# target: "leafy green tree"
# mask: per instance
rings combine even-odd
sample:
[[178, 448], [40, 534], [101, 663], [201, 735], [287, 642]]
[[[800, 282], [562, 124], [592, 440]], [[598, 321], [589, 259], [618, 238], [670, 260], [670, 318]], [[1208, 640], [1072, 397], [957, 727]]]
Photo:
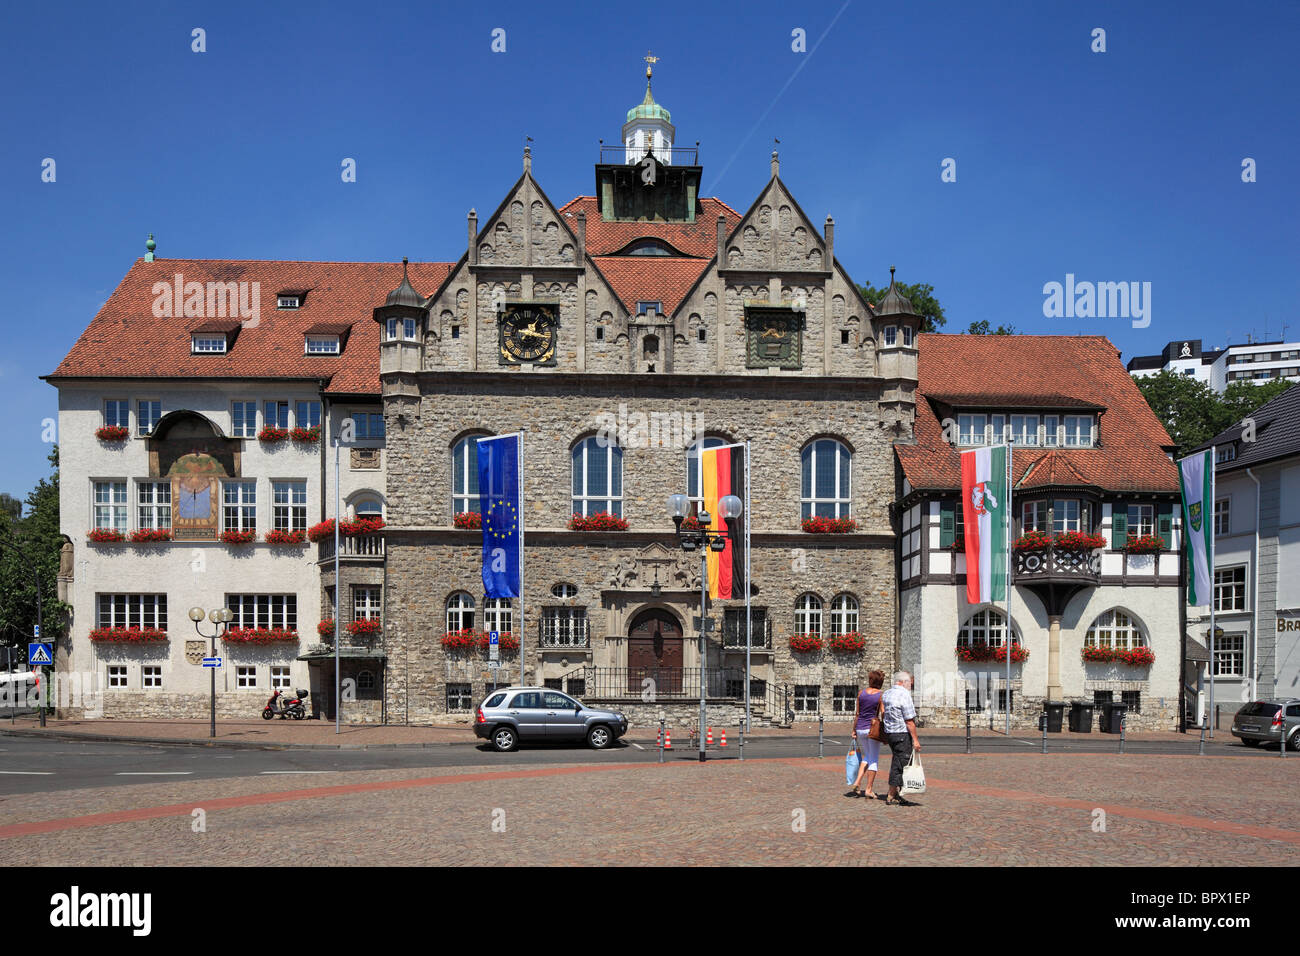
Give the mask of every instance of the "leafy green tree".
[[6, 493], [0, 493], [0, 513], [7, 514], [13, 519], [17, 519], [21, 517], [23, 506], [22, 501]]
[[1209, 386], [1190, 377], [1163, 370], [1159, 374], [1134, 379], [1140, 391], [1177, 446], [1177, 455], [1182, 456], [1217, 433], [1220, 411], [1219, 398]]
[[70, 607], [57, 600], [57, 579], [63, 538], [59, 529], [59, 491], [58, 450], [56, 446], [49, 457], [53, 472], [50, 478], [42, 478], [26, 499], [28, 513], [26, 517], [14, 518], [10, 512], [0, 512], [0, 643], [23, 644], [32, 639], [32, 626], [36, 621], [36, 572], [39, 576], [42, 602], [42, 639], [52, 638], [64, 632]]
[[967, 330], [969, 334], [992, 334], [1003, 335], [1016, 334], [1015, 326], [999, 324], [996, 329], [991, 329], [988, 320], [981, 320], [978, 322], [972, 322]]
[[[946, 317], [942, 306], [935, 296], [933, 286], [919, 283], [909, 285], [897, 282], [897, 287], [911, 302], [916, 313], [923, 318], [920, 332], [935, 332], [946, 324]], [[889, 288], [878, 289], [869, 284], [858, 285], [860, 292], [873, 306], [879, 303]]]

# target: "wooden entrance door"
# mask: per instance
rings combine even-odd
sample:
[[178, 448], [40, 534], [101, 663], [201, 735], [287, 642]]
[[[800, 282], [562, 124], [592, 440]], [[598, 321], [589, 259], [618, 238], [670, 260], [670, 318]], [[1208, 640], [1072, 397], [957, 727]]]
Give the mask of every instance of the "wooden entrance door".
[[652, 609], [643, 612], [634, 619], [629, 630], [628, 649], [628, 693], [642, 693], [645, 678], [653, 680], [656, 693], [680, 695], [683, 691], [683, 641], [681, 627], [671, 614], [661, 609]]

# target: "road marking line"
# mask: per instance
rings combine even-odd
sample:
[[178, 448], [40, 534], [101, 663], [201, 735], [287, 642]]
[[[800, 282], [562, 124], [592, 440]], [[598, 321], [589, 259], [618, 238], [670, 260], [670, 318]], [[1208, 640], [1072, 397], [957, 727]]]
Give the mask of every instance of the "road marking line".
[[826, 742], [832, 744], [839, 746], [841, 745], [838, 741], [829, 739], [830, 738], [826, 738]]
[[143, 776], [158, 775], [191, 775], [193, 771], [161, 771], [157, 772], [118, 772], [114, 775], [139, 775]]
[[11, 775], [52, 775], [53, 772], [21, 771], [0, 771], [0, 774]]
[[337, 771], [315, 770], [284, 770], [282, 771], [263, 771], [259, 773], [262, 775], [301, 774], [319, 774], [335, 772]]
[[634, 742], [631, 742], [633, 746], [640, 750], [645, 750], [645, 748], [641, 746], [641, 745]]

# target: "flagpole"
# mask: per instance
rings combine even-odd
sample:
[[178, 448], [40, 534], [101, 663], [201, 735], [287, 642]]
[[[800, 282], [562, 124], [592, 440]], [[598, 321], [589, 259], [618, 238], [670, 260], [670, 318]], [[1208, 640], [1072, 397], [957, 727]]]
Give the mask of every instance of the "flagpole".
[[[1209, 502], [1202, 502], [1202, 515], [1203, 527], [1208, 527], [1210, 531], [1207, 552], [1207, 575], [1209, 583], [1209, 603], [1211, 608], [1209, 638], [1209, 683], [1210, 687], [1208, 720], [1209, 726], [1208, 736], [1213, 740], [1215, 725], [1215, 655], [1216, 619], [1214, 567], [1215, 561], [1215, 538], [1212, 525], [1216, 490], [1217, 446], [1212, 446], [1209, 452], [1210, 484]], [[1209, 512], [1210, 522], [1205, 522], [1207, 509]], [[1282, 748], [1286, 748], [1286, 743], [1283, 739]], [[1180, 682], [1182, 678], [1180, 665]]]
[[1011, 518], [1013, 497], [1012, 478], [1012, 443], [1008, 441], [1006, 445], [1006, 492], [1004, 549], [1005, 553], [1006, 625], [1006, 635], [1004, 645], [1006, 652], [1005, 735], [1009, 737], [1010, 731], [1011, 687], [1011, 666], [1013, 633], [1011, 613], [1011, 577], [1010, 573], [1011, 533]]
[[[751, 732], [751, 699], [750, 695], [752, 630], [751, 609], [751, 544], [750, 540], [751, 528], [750, 474], [751, 468], [750, 445], [747, 440], [744, 445], [745, 450], [744, 465], [745, 470], [744, 489], [744, 508], [745, 586], [746, 646], [745, 687], [745, 719], [744, 728], [746, 733]], [[743, 760], [743, 746], [741, 754]]]
[[520, 685], [524, 685], [525, 679], [525, 580], [525, 508], [523, 491], [524, 487], [524, 429], [522, 425], [517, 435], [518, 445], [517, 494], [519, 505], [519, 560], [520, 576], [519, 599], [519, 651]]

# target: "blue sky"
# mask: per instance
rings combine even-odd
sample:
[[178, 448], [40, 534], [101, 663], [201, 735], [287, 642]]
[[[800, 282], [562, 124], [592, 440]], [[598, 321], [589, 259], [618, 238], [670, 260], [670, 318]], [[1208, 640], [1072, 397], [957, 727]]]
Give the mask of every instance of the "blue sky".
[[[901, 280], [931, 282], [957, 332], [982, 318], [1027, 332], [1106, 333], [1127, 356], [1157, 352], [1169, 339], [1200, 338], [1214, 346], [1255, 336], [1300, 338], [1297, 264], [1300, 5], [1291, 2], [1047, 3], [708, 3], [319, 3], [7, 4], [0, 16], [0, 87], [5, 133], [0, 165], [0, 283], [5, 291], [0, 376], [10, 413], [0, 418], [0, 490], [22, 496], [47, 469], [40, 421], [56, 414], [56, 392], [35, 376], [51, 372], [155, 233], [159, 257], [454, 261], [464, 247], [466, 210], [490, 213], [519, 174], [524, 136], [533, 136], [534, 174], [556, 204], [592, 191], [598, 139], [616, 143], [626, 110], [641, 100], [646, 49], [656, 53], [655, 98], [671, 110], [682, 146], [700, 140], [705, 189], [743, 212], [766, 182], [774, 136], [781, 139], [782, 176], [814, 223], [836, 218], [836, 255], [857, 280], [883, 284], [893, 263]], [[1069, 273], [1081, 280], [1151, 282], [1151, 325], [1136, 330], [1127, 319], [1047, 319], [1042, 286]], [[357, 183], [340, 181], [343, 158], [357, 161]], [[957, 182], [940, 182], [943, 159], [956, 159]], [[206, 30], [207, 53], [191, 52], [193, 28]], [[57, 182], [40, 181], [45, 157], [56, 159]], [[1245, 157], [1256, 160], [1258, 182], [1240, 180]], [[795, 28], [806, 30], [808, 53], [791, 50]], [[506, 52], [492, 53], [492, 30], [506, 30]], [[1106, 30], [1106, 53], [1090, 50], [1097, 27]]]

